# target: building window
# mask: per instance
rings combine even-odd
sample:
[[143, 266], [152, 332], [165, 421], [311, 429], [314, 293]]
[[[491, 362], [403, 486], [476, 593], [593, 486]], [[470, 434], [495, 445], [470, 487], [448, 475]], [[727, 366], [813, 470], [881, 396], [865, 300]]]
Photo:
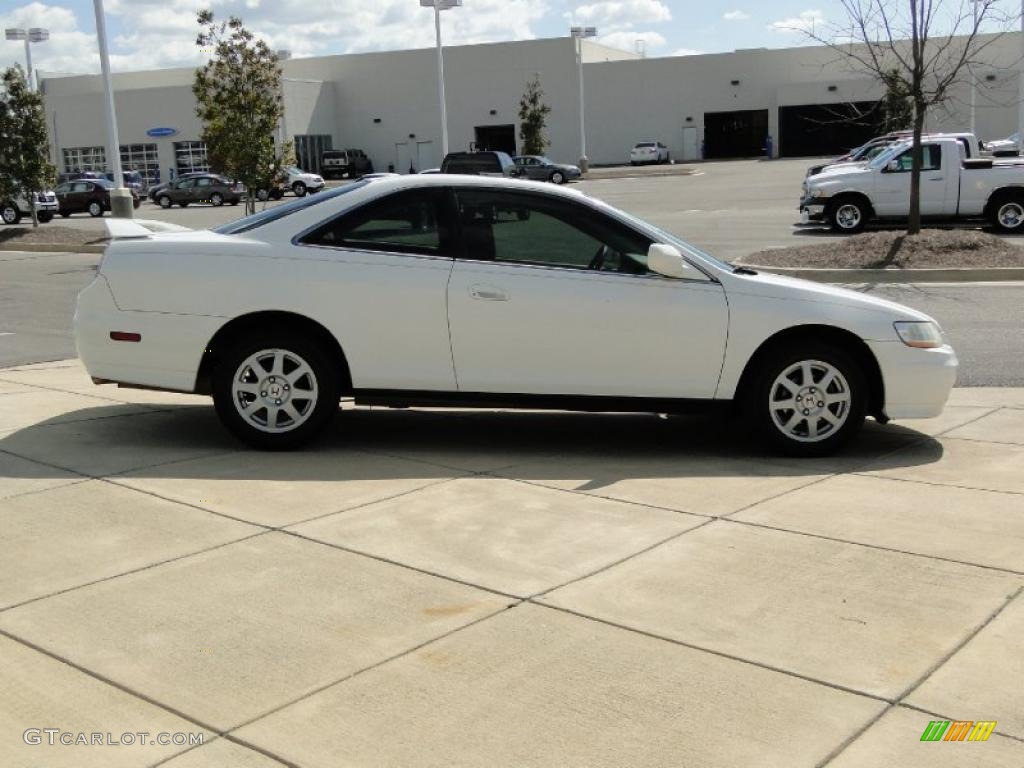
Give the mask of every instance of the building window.
[[120, 146], [121, 159], [123, 171], [138, 171], [150, 185], [159, 182], [159, 164], [157, 146], [154, 142], [144, 144], [132, 144]]
[[64, 148], [63, 153], [64, 170], [68, 173], [89, 171], [102, 172], [106, 171], [105, 147], [100, 146], [86, 147]]
[[205, 142], [199, 141], [174, 142], [177, 175], [198, 172], [210, 172], [210, 167], [208, 162]]
[[332, 135], [296, 135], [294, 139], [296, 158], [298, 166], [307, 172], [322, 173], [322, 155], [324, 151], [333, 149]]

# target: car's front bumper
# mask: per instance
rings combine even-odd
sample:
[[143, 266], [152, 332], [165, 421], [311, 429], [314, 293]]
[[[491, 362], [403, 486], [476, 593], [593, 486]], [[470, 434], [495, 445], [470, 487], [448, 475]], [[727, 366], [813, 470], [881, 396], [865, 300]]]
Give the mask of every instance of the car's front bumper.
[[952, 347], [948, 345], [933, 349], [912, 348], [897, 340], [890, 342], [867, 341], [881, 369], [885, 394], [884, 413], [889, 419], [912, 418], [929, 418], [937, 416], [942, 412], [957, 377], [958, 359]]
[[824, 221], [827, 202], [827, 198], [814, 198], [805, 196], [801, 200], [799, 206], [800, 219], [801, 223], [806, 224]]

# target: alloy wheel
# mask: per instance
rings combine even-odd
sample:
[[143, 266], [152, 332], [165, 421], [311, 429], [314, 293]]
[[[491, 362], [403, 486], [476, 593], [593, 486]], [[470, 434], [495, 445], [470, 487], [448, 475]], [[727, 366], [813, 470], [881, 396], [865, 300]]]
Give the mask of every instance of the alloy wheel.
[[1021, 203], [1015, 202], [1009, 202], [1002, 205], [998, 210], [997, 217], [1000, 226], [1006, 229], [1010, 230], [1019, 228], [1024, 221], [1024, 207]]
[[257, 351], [245, 359], [237, 368], [232, 381], [232, 400], [236, 409], [246, 423], [260, 431], [275, 434], [289, 432], [298, 428], [310, 418], [316, 406], [319, 393], [317, 379], [310, 364], [296, 353], [284, 349], [274, 348]]
[[853, 204], [848, 203], [840, 206], [837, 210], [834, 218], [841, 229], [848, 230], [856, 229], [860, 225], [862, 218], [862, 213], [859, 207]]
[[846, 422], [850, 414], [851, 404], [851, 389], [843, 373], [832, 364], [818, 360], [803, 360], [790, 365], [775, 378], [770, 390], [768, 404], [773, 424], [789, 439], [804, 443], [822, 442], [838, 432]]

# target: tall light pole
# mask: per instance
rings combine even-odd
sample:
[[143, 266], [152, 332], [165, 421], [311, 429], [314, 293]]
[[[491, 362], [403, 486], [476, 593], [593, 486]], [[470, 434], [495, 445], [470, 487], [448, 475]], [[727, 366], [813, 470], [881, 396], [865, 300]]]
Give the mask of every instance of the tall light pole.
[[[977, 80], [976, 74], [970, 66], [968, 68], [971, 81], [970, 102], [970, 133], [977, 135], [976, 126]], [[973, 21], [972, 34], [976, 34], [978, 26], [978, 6], [986, 0], [971, 0], [973, 12]], [[1024, 6], [1024, 0], [1022, 0], [1022, 6]]]
[[441, 122], [441, 144], [442, 158], [448, 154], [449, 145], [448, 140], [448, 129], [444, 81], [443, 50], [441, 33], [440, 12], [452, 8], [462, 6], [462, 0], [420, 0], [420, 6], [425, 7], [431, 7], [434, 11], [438, 76], [438, 88]]
[[103, 4], [103, 0], [94, 0], [94, 8], [102, 74], [104, 84], [107, 127], [107, 151], [111, 161], [114, 187], [110, 191], [111, 214], [117, 218], [133, 218], [133, 200], [130, 191], [125, 188], [121, 163], [117, 121], [110, 67]]
[[25, 52], [27, 68], [27, 82], [29, 90], [35, 89], [31, 50], [31, 43], [38, 43], [48, 41], [50, 35], [49, 30], [42, 28], [9, 28], [5, 30], [5, 39], [14, 41], [19, 40], [24, 41]]
[[[1018, 116], [1018, 138], [1017, 142], [1018, 154], [1024, 145], [1024, 68], [1022, 68], [1019, 74], [1019, 93]], [[1023, 46], [1024, 44], [1024, 0], [1022, 0], [1020, 20], [1021, 28], [1021, 40]]]
[[581, 171], [586, 173], [590, 167], [586, 152], [585, 119], [585, 103], [583, 69], [583, 39], [597, 36], [597, 27], [572, 26], [570, 30], [571, 36], [575, 40], [578, 69], [579, 97], [580, 139], [580, 157], [578, 163]]

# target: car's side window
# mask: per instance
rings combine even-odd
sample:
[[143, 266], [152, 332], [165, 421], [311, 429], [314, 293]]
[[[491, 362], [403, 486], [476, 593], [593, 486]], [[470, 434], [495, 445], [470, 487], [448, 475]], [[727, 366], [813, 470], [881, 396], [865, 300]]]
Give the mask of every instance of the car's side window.
[[211, 186], [212, 180], [206, 177], [201, 177], [196, 182], [196, 187], [207, 187]]
[[299, 239], [304, 244], [425, 255], [451, 255], [453, 250], [447, 190], [439, 188], [399, 192], [366, 204], [355, 210], [327, 222]]
[[176, 184], [176, 189], [187, 189], [193, 186], [194, 181], [190, 179], [181, 181]]
[[466, 259], [595, 270], [631, 274], [647, 274], [646, 255], [652, 241], [602, 214], [572, 201], [534, 194], [484, 189], [463, 189], [458, 191], [458, 210]]
[[[934, 144], [930, 144], [922, 146], [922, 171], [931, 171], [940, 170], [942, 157], [941, 146]], [[913, 148], [905, 150], [898, 158], [898, 170], [901, 172], [909, 172], [912, 170], [913, 158]]]
[[57, 186], [55, 190], [55, 194], [67, 194], [71, 189], [71, 185], [66, 183]]
[[85, 192], [89, 191], [90, 187], [89, 183], [81, 182], [76, 182], [71, 191], [77, 193]]

